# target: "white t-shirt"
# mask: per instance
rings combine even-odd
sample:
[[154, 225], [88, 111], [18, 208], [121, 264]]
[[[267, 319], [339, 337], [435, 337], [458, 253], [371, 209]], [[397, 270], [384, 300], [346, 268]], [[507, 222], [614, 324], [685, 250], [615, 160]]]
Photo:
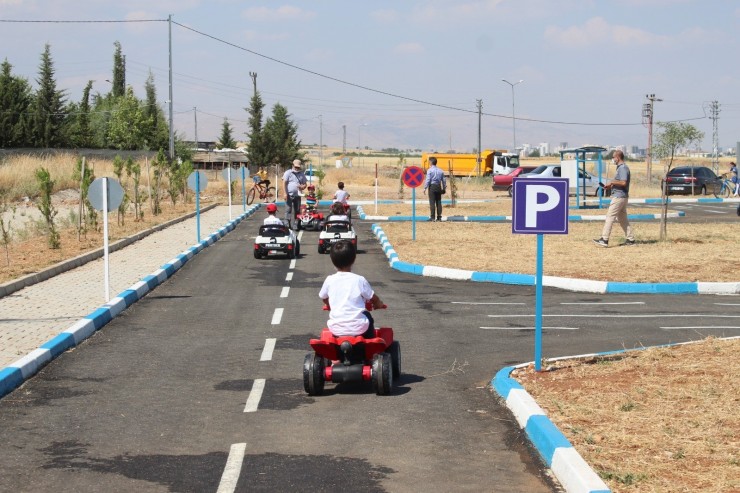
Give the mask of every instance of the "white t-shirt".
[[265, 218], [263, 222], [263, 225], [283, 225], [283, 224], [282, 220], [277, 217], [273, 215], [267, 215], [269, 216]]
[[338, 272], [327, 277], [323, 284], [319, 294], [320, 299], [329, 299], [330, 311], [327, 326], [335, 336], [348, 336], [361, 335], [369, 328], [369, 319], [362, 313], [365, 309], [365, 301], [373, 298], [374, 292], [366, 279], [362, 276], [349, 272]]
[[343, 190], [341, 189], [336, 191], [335, 196], [335, 202], [339, 202], [345, 204], [346, 204], [350, 194]]

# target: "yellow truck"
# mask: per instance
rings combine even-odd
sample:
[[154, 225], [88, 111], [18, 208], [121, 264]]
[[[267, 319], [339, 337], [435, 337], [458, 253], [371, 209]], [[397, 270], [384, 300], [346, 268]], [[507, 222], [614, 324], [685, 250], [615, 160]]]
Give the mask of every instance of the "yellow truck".
[[519, 166], [519, 159], [517, 154], [509, 153], [505, 150], [496, 150], [486, 149], [481, 152], [481, 162], [479, 167], [477, 161], [478, 156], [477, 153], [469, 154], [445, 153], [422, 153], [422, 159], [421, 166], [425, 171], [429, 166], [429, 158], [434, 156], [437, 160], [437, 166], [443, 170], [447, 175], [452, 174], [456, 176], [487, 176], [501, 174], [507, 174]]

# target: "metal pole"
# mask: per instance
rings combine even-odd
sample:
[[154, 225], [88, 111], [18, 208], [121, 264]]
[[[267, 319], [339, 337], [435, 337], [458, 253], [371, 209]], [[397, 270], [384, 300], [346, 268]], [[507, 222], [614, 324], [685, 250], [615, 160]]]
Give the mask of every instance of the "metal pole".
[[476, 176], [480, 176], [481, 172], [481, 125], [482, 99], [477, 99], [478, 115], [478, 148], [476, 166]]
[[196, 151], [199, 147], [198, 142], [198, 135], [197, 114], [197, 107], [193, 107], [194, 113], [194, 120], [195, 140], [195, 147]]
[[169, 156], [171, 160], [174, 159], [174, 150], [173, 105], [173, 81], [172, 58], [172, 23], [171, 19], [172, 17], [171, 13], [168, 17], [169, 35], [169, 112]]
[[106, 303], [110, 301], [109, 274], [109, 250], [108, 227], [108, 177], [103, 177], [103, 206], [104, 230], [103, 234], [104, 238], [104, 279], [105, 299]]
[[535, 279], [536, 287], [535, 340], [535, 372], [541, 372], [542, 348], [542, 301], [543, 263], [543, 242], [544, 244], [543, 234], [539, 233], [537, 237], [536, 281]]
[[323, 126], [322, 115], [319, 115], [320, 129], [320, 164], [322, 167], [324, 163], [323, 152]]

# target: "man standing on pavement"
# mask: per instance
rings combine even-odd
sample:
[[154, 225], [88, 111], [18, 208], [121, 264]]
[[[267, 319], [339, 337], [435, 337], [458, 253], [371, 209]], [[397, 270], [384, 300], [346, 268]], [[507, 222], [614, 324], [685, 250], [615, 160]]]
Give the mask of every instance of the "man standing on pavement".
[[611, 190], [611, 199], [601, 237], [593, 240], [596, 245], [600, 247], [608, 247], [609, 238], [614, 221], [617, 220], [624, 231], [626, 239], [624, 245], [634, 245], [635, 241], [631, 226], [628, 220], [626, 209], [628, 201], [628, 197], [631, 177], [629, 169], [624, 161], [624, 153], [620, 150], [615, 150], [613, 156], [613, 160], [617, 167], [614, 179], [604, 186], [605, 191]]
[[305, 175], [302, 171], [302, 164], [300, 159], [294, 159], [292, 169], [287, 169], [283, 176], [283, 189], [285, 196], [286, 206], [285, 217], [287, 226], [291, 228], [294, 222], [297, 229], [297, 224], [294, 217], [300, 212], [301, 200], [300, 192], [307, 187], [307, 179]]
[[430, 157], [429, 160], [430, 167], [427, 171], [424, 187], [425, 194], [428, 188], [428, 196], [430, 207], [430, 221], [434, 221], [436, 216], [436, 221], [442, 221], [442, 209], [441, 196], [446, 192], [446, 181], [444, 173], [441, 169], [437, 167], [437, 159], [434, 157]]

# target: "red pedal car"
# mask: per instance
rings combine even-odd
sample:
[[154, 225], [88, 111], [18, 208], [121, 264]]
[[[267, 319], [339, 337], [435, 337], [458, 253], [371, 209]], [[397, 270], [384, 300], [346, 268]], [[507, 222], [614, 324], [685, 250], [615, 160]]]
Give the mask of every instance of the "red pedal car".
[[386, 327], [376, 328], [376, 337], [367, 339], [361, 336], [334, 336], [328, 328], [324, 328], [319, 339], [311, 339], [309, 343], [315, 352], [307, 354], [304, 360], [303, 371], [304, 389], [310, 395], [319, 395], [323, 393], [325, 382], [341, 383], [371, 381], [373, 389], [377, 395], [390, 395], [394, 379], [401, 376], [401, 352], [399, 342], [393, 340], [393, 329]]

